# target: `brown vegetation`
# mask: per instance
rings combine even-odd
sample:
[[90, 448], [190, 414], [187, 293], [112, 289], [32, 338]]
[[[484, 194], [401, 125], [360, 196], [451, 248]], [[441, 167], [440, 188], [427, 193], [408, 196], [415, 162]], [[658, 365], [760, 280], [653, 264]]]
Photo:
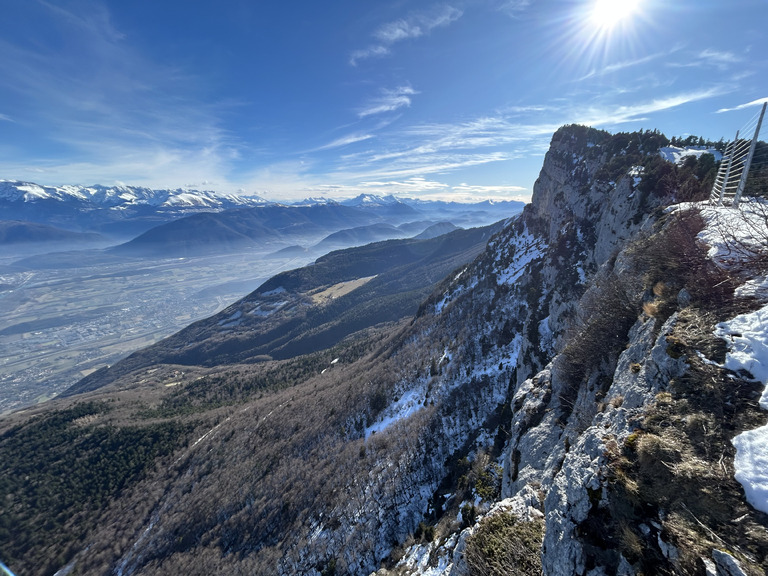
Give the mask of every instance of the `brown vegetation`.
[[542, 568], [540, 555], [544, 532], [544, 520], [522, 521], [507, 513], [497, 513], [489, 516], [481, 521], [475, 532], [468, 538], [465, 551], [465, 559], [472, 576], [505, 576], [513, 574], [520, 576], [540, 576]]

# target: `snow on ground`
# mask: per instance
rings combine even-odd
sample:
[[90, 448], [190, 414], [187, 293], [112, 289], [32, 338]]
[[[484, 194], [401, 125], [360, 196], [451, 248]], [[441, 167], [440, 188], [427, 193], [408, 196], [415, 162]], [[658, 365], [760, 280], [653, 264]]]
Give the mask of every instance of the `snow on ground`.
[[498, 272], [497, 279], [497, 284], [512, 284], [520, 278], [528, 265], [533, 261], [543, 256], [543, 242], [527, 232], [518, 238], [517, 244], [512, 249], [516, 250], [513, 256], [512, 261], [507, 268]]
[[204, 197], [198, 193], [191, 193], [186, 191], [173, 196], [172, 196], [161, 205], [166, 206], [213, 206], [214, 202], [209, 198]]
[[[768, 305], [754, 312], [741, 315], [719, 325], [716, 334], [729, 342], [731, 348], [726, 358], [725, 366], [732, 370], [746, 369], [757, 379], [764, 383], [768, 382]], [[735, 477], [743, 486], [749, 503], [758, 510], [768, 513], [768, 424], [759, 428], [744, 432], [734, 438], [732, 442], [737, 451], [734, 463], [736, 472]], [[768, 384], [760, 400], [760, 406], [768, 411]]]
[[734, 291], [737, 298], [753, 298], [762, 302], [768, 302], [768, 277], [760, 277], [747, 281], [744, 285], [740, 286]]
[[366, 440], [372, 434], [382, 431], [398, 421], [408, 418], [422, 408], [425, 396], [425, 392], [419, 386], [401, 395], [400, 399], [386, 408], [383, 413], [383, 418], [367, 428], [365, 433]]
[[768, 205], [764, 202], [744, 200], [738, 209], [721, 206], [714, 206], [707, 204], [688, 204], [680, 205], [681, 208], [693, 206], [698, 207], [707, 224], [706, 228], [700, 233], [699, 238], [710, 246], [708, 256], [719, 264], [728, 267], [737, 265], [753, 257], [752, 250], [768, 250], [768, 230], [766, 226], [768, 219]]
[[[700, 207], [708, 226], [699, 236], [710, 245], [709, 257], [725, 267], [740, 264], [748, 258], [749, 250], [738, 249], [740, 245], [764, 249], [768, 248], [765, 244], [766, 205], [756, 202], [744, 204], [741, 209], [706, 206]], [[768, 411], [768, 304], [756, 311], [740, 315], [717, 326], [715, 333], [729, 344], [729, 351], [726, 357], [725, 367], [733, 371], [746, 370], [757, 380], [766, 385], [760, 400], [760, 406]], [[756, 429], [746, 431], [734, 438], [732, 442], [737, 451], [734, 462], [736, 480], [742, 484], [748, 502], [756, 509], [768, 513], [768, 424]], [[740, 296], [765, 296], [768, 292], [768, 279], [757, 278], [749, 281], [736, 293]]]
[[[450, 541], [445, 543], [442, 547], [437, 547], [434, 543], [417, 545], [413, 546], [403, 558], [398, 563], [396, 567], [400, 568], [404, 567], [413, 571], [420, 576], [441, 576], [449, 573], [453, 565], [452, 560], [452, 555], [449, 553], [455, 545], [456, 535], [452, 535]], [[434, 551], [438, 561], [435, 566], [430, 565], [430, 561]]]
[[[726, 340], [730, 346], [725, 365], [729, 369], [736, 371], [744, 369], [750, 372], [756, 380], [763, 382], [768, 381], [768, 305], [756, 311], [741, 315], [719, 325], [716, 334]], [[764, 394], [760, 405], [768, 411], [768, 394]]]
[[274, 303], [258, 303], [253, 309], [248, 312], [249, 315], [264, 318], [268, 317], [278, 311], [289, 303], [288, 301], [282, 301]]
[[669, 146], [667, 147], [662, 147], [659, 152], [663, 159], [676, 164], [682, 164], [686, 157], [694, 156], [698, 159], [702, 154], [713, 154], [716, 162], [722, 160], [722, 154], [714, 148], [709, 148], [701, 146], [683, 148], [674, 146]]
[[219, 326], [226, 327], [232, 327], [241, 324], [242, 310], [238, 310], [228, 318], [222, 320], [218, 322]]
[[44, 188], [34, 184], [27, 184], [29, 185], [19, 186], [17, 188], [25, 193], [24, 196], [25, 201], [29, 201], [33, 199], [46, 199], [51, 197], [51, 194], [47, 193]]
[[440, 314], [446, 306], [464, 292], [473, 290], [478, 285], [478, 277], [473, 278], [467, 286], [456, 284], [467, 269], [465, 268], [455, 277], [453, 286], [445, 292], [443, 299], [435, 305], [435, 314]]

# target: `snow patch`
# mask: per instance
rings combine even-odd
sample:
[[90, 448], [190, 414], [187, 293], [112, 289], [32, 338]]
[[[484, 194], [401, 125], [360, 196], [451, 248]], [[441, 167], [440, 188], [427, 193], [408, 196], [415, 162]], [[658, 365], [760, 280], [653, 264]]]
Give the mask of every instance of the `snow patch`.
[[662, 158], [668, 161], [679, 165], [683, 163], [686, 157], [694, 156], [698, 159], [705, 154], [712, 154], [715, 158], [716, 162], [722, 160], [722, 154], [716, 149], [703, 146], [685, 147], [667, 146], [669, 147], [662, 147], [659, 152]]
[[[721, 266], [728, 268], [746, 263], [754, 254], [753, 250], [765, 250], [765, 227], [768, 208], [765, 203], [755, 200], [744, 202], [739, 209], [719, 206], [698, 205], [707, 225], [699, 237], [711, 247], [707, 255]], [[715, 335], [725, 340], [729, 346], [724, 366], [733, 371], [746, 370], [756, 380], [766, 385], [760, 399], [760, 406], [768, 411], [768, 330], [768, 304], [755, 311], [740, 315], [716, 326]], [[756, 429], [743, 432], [731, 440], [737, 452], [734, 461], [735, 477], [743, 486], [747, 500], [753, 507], [768, 514], [768, 424]], [[768, 293], [768, 280], [763, 277], [751, 279], [736, 292], [739, 297], [752, 297], [765, 298]]]
[[[725, 366], [734, 371], [742, 369], [749, 371], [755, 379], [764, 382], [768, 381], [768, 305], [759, 310], [738, 316], [729, 321], [719, 324], [716, 330], [716, 335], [726, 340], [730, 345], [730, 350], [726, 358]], [[768, 390], [763, 395], [760, 403], [763, 408], [768, 410]]]
[[738, 298], [753, 298], [759, 301], [764, 302], [768, 301], [768, 277], [762, 277], [749, 280], [735, 290], [735, 296]]
[[248, 312], [249, 315], [264, 318], [268, 317], [278, 311], [289, 303], [288, 301], [281, 301], [273, 304], [269, 303], [259, 303], [258, 305]]
[[365, 429], [365, 434], [366, 440], [372, 433], [379, 433], [398, 421], [404, 420], [420, 410], [423, 406], [424, 398], [424, 394], [420, 388], [414, 388], [406, 393], [397, 401], [384, 410], [382, 419]]
[[542, 241], [527, 232], [519, 237], [519, 243], [513, 248], [514, 252], [511, 263], [504, 269], [500, 270], [497, 274], [497, 284], [512, 284], [520, 278], [528, 265], [533, 261], [543, 256]]
[[744, 200], [738, 209], [721, 206], [713, 206], [706, 204], [681, 204], [679, 208], [692, 207], [698, 207], [706, 222], [706, 227], [698, 237], [711, 247], [707, 256], [723, 267], [734, 267], [745, 263], [754, 257], [754, 252], [767, 249], [766, 238], [768, 234], [766, 230], [766, 222], [768, 218], [768, 204], [761, 201], [752, 201]]
[[218, 325], [222, 327], [231, 327], [239, 325], [243, 321], [241, 320], [242, 314], [242, 310], [238, 310], [228, 318], [223, 320], [219, 321]]
[[29, 185], [18, 186], [17, 189], [24, 192], [24, 200], [28, 201], [36, 199], [47, 199], [53, 197], [48, 193], [43, 188], [37, 185], [33, 184], [27, 184]]
[[[464, 292], [468, 290], [471, 291], [478, 285], [478, 278], [473, 278], [471, 282], [466, 286], [458, 284], [452, 287], [444, 293], [444, 298], [435, 304], [435, 314], [440, 314], [444, 310], [446, 306]], [[454, 279], [454, 283], [459, 280], [466, 270], [466, 269], [460, 272]]]

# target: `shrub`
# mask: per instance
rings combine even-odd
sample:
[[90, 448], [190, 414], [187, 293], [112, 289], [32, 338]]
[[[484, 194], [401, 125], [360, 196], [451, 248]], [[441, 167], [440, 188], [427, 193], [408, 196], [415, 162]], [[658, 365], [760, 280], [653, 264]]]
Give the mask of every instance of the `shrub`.
[[471, 526], [475, 524], [477, 517], [477, 512], [475, 506], [472, 504], [464, 504], [461, 508], [462, 520], [465, 527]]
[[662, 228], [655, 233], [634, 244], [629, 253], [638, 272], [644, 274], [646, 287], [658, 298], [653, 304], [650, 315], [664, 321], [677, 308], [676, 295], [683, 287], [689, 292], [692, 300], [702, 307], [716, 310], [731, 305], [733, 300], [734, 280], [708, 258], [705, 247], [698, 241], [698, 235], [704, 227], [704, 220], [698, 212], [693, 210], [674, 214], [664, 222]]
[[417, 527], [416, 531], [414, 533], [414, 539], [421, 540], [422, 538], [428, 542], [433, 542], [435, 535], [435, 527], [428, 524], [424, 522], [420, 522]]
[[563, 419], [569, 416], [577, 397], [580, 388], [593, 371], [605, 365], [608, 373], [612, 372], [616, 359], [626, 343], [629, 330], [638, 317], [639, 301], [625, 280], [614, 273], [610, 273], [596, 288], [582, 299], [580, 310], [563, 353], [563, 373], [568, 382], [559, 397], [563, 405]]
[[471, 575], [498, 576], [514, 574], [524, 576], [528, 575], [537, 576], [541, 574], [542, 568], [540, 555], [544, 532], [544, 524], [542, 520], [522, 521], [509, 514], [502, 513], [490, 516], [483, 520], [474, 534], [468, 538], [465, 552], [465, 556]]

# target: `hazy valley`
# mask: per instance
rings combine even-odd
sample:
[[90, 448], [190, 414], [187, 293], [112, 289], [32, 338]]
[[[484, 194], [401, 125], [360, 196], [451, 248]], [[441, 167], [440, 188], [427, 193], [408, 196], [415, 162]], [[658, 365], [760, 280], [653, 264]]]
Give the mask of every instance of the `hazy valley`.
[[112, 363], [128, 354], [175, 332], [193, 321], [211, 315], [251, 290], [275, 273], [308, 263], [310, 257], [269, 258], [267, 254], [251, 253], [230, 254], [202, 257], [145, 260], [130, 258], [101, 258], [93, 251], [74, 255], [76, 261], [65, 267], [28, 268], [8, 267], [1, 271], [0, 307], [3, 311], [0, 326], [0, 347], [4, 350], [0, 362], [1, 412], [48, 398], [62, 391], [96, 368]]
[[[5, 215], [31, 218], [97, 232], [72, 232], [48, 224], [6, 220], [0, 236], [0, 349], [0, 413], [50, 398], [92, 372], [222, 309], [279, 272], [301, 267], [329, 251], [389, 238], [402, 238], [448, 231], [446, 217], [463, 226], [488, 224], [520, 210], [516, 204], [453, 205], [442, 203], [417, 203], [414, 207], [390, 198], [362, 197], [346, 205], [308, 202], [298, 206], [275, 205], [260, 199], [229, 200], [196, 191], [152, 191], [144, 189], [95, 187], [88, 190], [96, 199], [85, 201], [86, 191], [69, 188], [59, 189], [5, 181], [0, 188], [0, 199]], [[110, 239], [103, 233], [146, 229], [135, 238]]]

